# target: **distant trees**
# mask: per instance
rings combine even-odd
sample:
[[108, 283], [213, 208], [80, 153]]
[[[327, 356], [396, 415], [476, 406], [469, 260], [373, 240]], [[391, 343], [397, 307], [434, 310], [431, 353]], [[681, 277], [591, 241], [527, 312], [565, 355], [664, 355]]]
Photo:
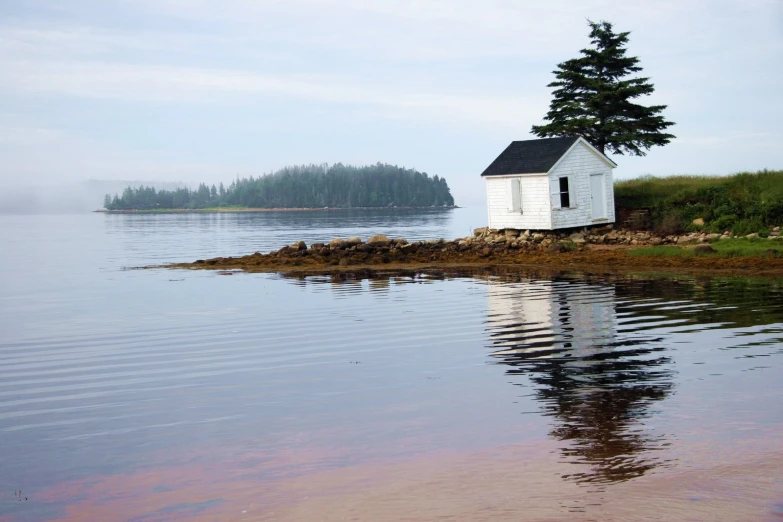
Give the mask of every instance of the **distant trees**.
[[614, 33], [611, 23], [603, 21], [599, 23], [589, 21], [592, 47], [581, 50], [582, 56], [560, 63], [554, 73], [557, 79], [547, 86], [555, 88], [550, 108], [545, 118], [550, 123], [532, 126], [532, 133], [540, 137], [581, 136], [602, 152], [643, 156], [650, 147], [668, 144], [675, 136], [662, 131], [673, 125], [661, 115], [666, 105], [645, 106], [632, 102], [637, 98], [653, 94], [654, 88], [647, 78], [630, 76], [641, 71], [638, 58], [625, 55], [629, 32]]
[[339, 163], [334, 165], [315, 165], [286, 167], [272, 174], [235, 180], [228, 187], [200, 184], [196, 190], [185, 188], [157, 191], [152, 187], [125, 188], [121, 196], [105, 196], [104, 207], [109, 210], [194, 209], [218, 207], [287, 208], [314, 208], [389, 207], [394, 206], [407, 207], [454, 206], [454, 201], [446, 180], [437, 176], [430, 177], [425, 173], [381, 163], [363, 167], [347, 166]]

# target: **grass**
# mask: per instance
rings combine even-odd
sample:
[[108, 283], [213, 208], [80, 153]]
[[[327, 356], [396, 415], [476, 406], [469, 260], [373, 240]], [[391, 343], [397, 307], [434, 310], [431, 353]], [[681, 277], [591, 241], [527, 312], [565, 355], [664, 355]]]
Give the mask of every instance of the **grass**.
[[686, 257], [705, 256], [726, 258], [743, 257], [783, 257], [783, 239], [768, 240], [759, 238], [746, 239], [741, 237], [740, 239], [720, 239], [710, 243], [715, 252], [697, 254], [693, 248], [674, 246], [656, 246], [639, 248], [629, 251], [630, 256], [638, 257]]
[[[647, 176], [615, 183], [615, 199], [618, 213], [629, 212], [635, 209], [649, 209], [652, 222], [645, 225], [661, 233], [672, 234], [688, 231], [722, 232], [728, 230], [737, 236], [755, 232], [766, 235], [771, 227], [783, 225], [783, 170], [773, 171], [765, 170], [753, 173], [746, 172], [728, 176], [675, 176], [662, 178]], [[705, 222], [703, 227], [692, 224], [695, 218], [702, 218]]]

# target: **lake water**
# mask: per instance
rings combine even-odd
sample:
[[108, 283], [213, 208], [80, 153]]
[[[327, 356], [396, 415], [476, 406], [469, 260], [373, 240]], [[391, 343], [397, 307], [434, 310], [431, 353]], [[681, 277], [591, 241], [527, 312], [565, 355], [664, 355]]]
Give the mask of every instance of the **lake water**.
[[415, 239], [464, 236], [487, 220], [481, 208], [446, 211], [350, 211], [251, 214], [0, 216], [0, 521], [75, 520], [780, 520], [783, 515], [783, 283], [778, 279], [524, 273], [455, 277], [428, 276], [363, 278], [126, 269], [138, 266], [275, 249], [301, 238], [308, 242], [379, 233]]

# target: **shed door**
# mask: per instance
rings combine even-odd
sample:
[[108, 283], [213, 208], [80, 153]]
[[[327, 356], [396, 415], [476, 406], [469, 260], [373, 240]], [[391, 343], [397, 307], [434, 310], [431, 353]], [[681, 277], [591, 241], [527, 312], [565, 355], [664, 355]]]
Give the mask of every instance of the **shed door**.
[[605, 199], [605, 195], [604, 174], [592, 174], [590, 178], [591, 199], [592, 217], [594, 219], [606, 218]]

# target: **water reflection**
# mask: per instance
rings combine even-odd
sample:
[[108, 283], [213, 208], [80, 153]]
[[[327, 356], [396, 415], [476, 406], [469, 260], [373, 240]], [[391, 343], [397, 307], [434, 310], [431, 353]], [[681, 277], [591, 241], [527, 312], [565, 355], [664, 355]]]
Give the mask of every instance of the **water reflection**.
[[[780, 323], [783, 312], [780, 281], [731, 278], [654, 278], [627, 276], [609, 278], [562, 276], [544, 280], [507, 276], [489, 279], [488, 331], [492, 356], [500, 364], [511, 366], [505, 373], [515, 377], [514, 384], [523, 388], [531, 385], [545, 415], [553, 417], [550, 436], [568, 443], [560, 449], [566, 461], [584, 466], [563, 477], [584, 483], [608, 483], [629, 480], [668, 463], [664, 450], [673, 440], [647, 426], [646, 420], [655, 414], [654, 404], [673, 394], [675, 370], [671, 353], [675, 336], [717, 329], [732, 329], [713, 349], [731, 349], [768, 346], [779, 353], [781, 330], [778, 325], [745, 333], [741, 329]], [[743, 354], [734, 357], [770, 356], [764, 349], [761, 354]], [[745, 334], [754, 340], [749, 343], [738, 342]]]
[[580, 482], [617, 482], [640, 476], [663, 462], [649, 453], [666, 445], [665, 437], [645, 430], [640, 421], [651, 414], [650, 405], [670, 395], [673, 385], [671, 360], [662, 353], [665, 349], [656, 338], [621, 338], [618, 334], [615, 287], [608, 285], [592, 285], [576, 280], [559, 280], [545, 281], [527, 280], [514, 283], [492, 283], [489, 287], [489, 333], [494, 357], [501, 363], [512, 367], [506, 374], [528, 377], [514, 384], [522, 386], [532, 383], [545, 415], [553, 417], [555, 421], [550, 431], [550, 436], [568, 443], [561, 448], [564, 458], [589, 466], [565, 476]]

